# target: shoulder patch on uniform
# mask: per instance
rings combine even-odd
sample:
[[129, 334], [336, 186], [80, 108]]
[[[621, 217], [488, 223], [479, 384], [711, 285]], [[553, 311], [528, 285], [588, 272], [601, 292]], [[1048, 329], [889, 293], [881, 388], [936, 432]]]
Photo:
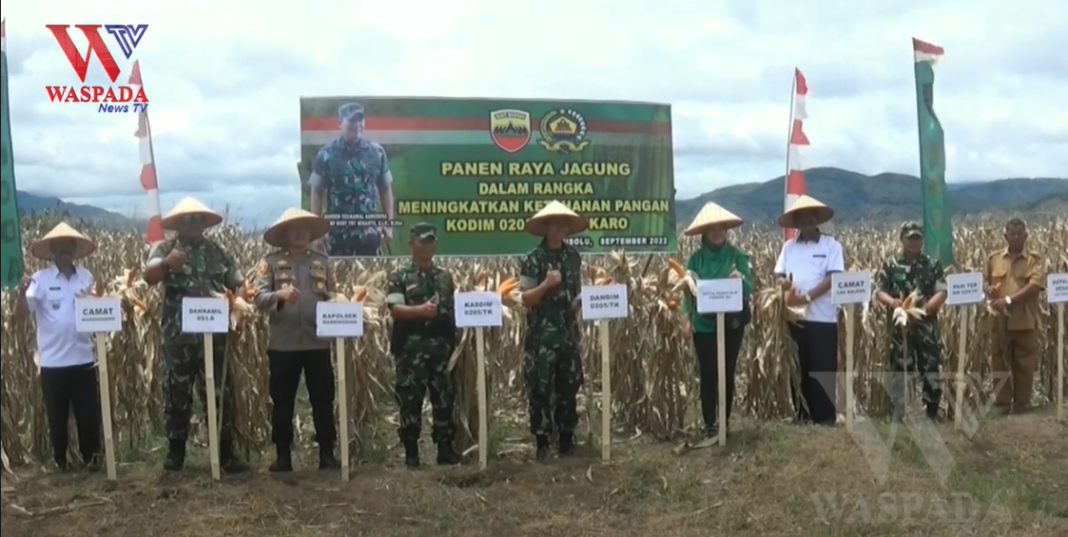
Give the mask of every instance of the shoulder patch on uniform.
[[269, 267], [267, 262], [265, 259], [260, 261], [256, 268], [256, 271], [259, 276], [266, 276], [269, 270]]

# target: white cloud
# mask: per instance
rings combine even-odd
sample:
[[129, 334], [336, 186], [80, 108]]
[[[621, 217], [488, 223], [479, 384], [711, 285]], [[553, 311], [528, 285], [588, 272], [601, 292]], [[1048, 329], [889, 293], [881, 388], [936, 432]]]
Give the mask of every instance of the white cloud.
[[[943, 45], [948, 54], [938, 66], [935, 105], [947, 131], [949, 181], [992, 179], [1013, 176], [1063, 176], [1068, 166], [1068, 114], [1062, 101], [1068, 94], [1068, 14], [1056, 0], [945, 0], [931, 5], [890, 0], [789, 2], [776, 0], [697, 1], [555, 0], [353, 1], [328, 0], [297, 10], [246, 0], [192, 1], [162, 4], [117, 0], [104, 7], [49, 0], [7, 5], [2, 15], [7, 19], [16, 166], [19, 188], [129, 213], [141, 206], [134, 115], [101, 115], [86, 105], [49, 103], [43, 86], [76, 81], [45, 23], [148, 23], [149, 29], [135, 54], [142, 62], [165, 208], [187, 192], [253, 221], [270, 222], [286, 206], [297, 203], [298, 97], [320, 95], [411, 95], [648, 100], [673, 103], [677, 185], [680, 196], [689, 196], [732, 183], [766, 180], [783, 172], [792, 67], [805, 70], [811, 90], [806, 130], [814, 146], [804, 155], [805, 166], [837, 166], [872, 174], [887, 171], [915, 174], [918, 165], [910, 38], [917, 37]], [[89, 76], [97, 82], [106, 80], [100, 65], [93, 59]], [[82, 51], [84, 39], [71, 33]]]

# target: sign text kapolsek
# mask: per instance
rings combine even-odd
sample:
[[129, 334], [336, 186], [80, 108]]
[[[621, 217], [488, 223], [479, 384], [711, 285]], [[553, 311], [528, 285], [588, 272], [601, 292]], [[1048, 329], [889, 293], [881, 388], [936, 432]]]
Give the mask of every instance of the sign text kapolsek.
[[[674, 216], [674, 192], [670, 106], [661, 104], [637, 103], [366, 97], [345, 98], [305, 98], [301, 100], [302, 161], [300, 167], [306, 209], [319, 211], [333, 222], [359, 223], [362, 245], [376, 241], [368, 229], [378, 227], [383, 238], [389, 234], [384, 228], [404, 228], [423, 221], [436, 226], [439, 255], [514, 255], [527, 253], [538, 241], [524, 232], [526, 220], [555, 199], [589, 219], [589, 230], [570, 237], [570, 244], [587, 252], [602, 253], [623, 248], [636, 252], [677, 252]], [[381, 148], [381, 157], [360, 164], [364, 183], [374, 185], [353, 194], [342, 191], [351, 182], [344, 154], [334, 149], [341, 137], [350, 137], [354, 122], [362, 124], [361, 136], [369, 147]], [[410, 256], [406, 240], [393, 240], [379, 249], [382, 256]], [[327, 251], [334, 257], [349, 257], [346, 252]], [[393, 238], [404, 237], [395, 229]], [[307, 181], [315, 174], [315, 186]], [[353, 206], [352, 199], [364, 200]]]
[[[46, 25], [81, 82], [81, 86], [71, 85], [51, 85], [44, 87], [51, 102], [72, 103], [93, 103], [100, 113], [138, 113], [146, 110], [149, 102], [136, 72], [127, 74], [127, 82], [123, 85], [119, 80], [122, 73], [115, 56], [108, 47], [101, 33], [102, 28], [114, 38], [126, 59], [130, 59], [147, 31], [148, 24], [79, 24], [73, 25], [84, 37], [88, 44], [85, 54], [80, 51], [68, 31], [72, 26], [67, 24]], [[95, 55], [110, 80], [110, 85], [87, 83], [90, 59]]]

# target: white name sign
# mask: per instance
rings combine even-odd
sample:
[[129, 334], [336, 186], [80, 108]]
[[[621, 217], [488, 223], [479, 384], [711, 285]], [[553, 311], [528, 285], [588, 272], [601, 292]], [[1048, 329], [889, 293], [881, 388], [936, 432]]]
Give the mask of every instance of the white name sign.
[[947, 283], [948, 291], [946, 304], [950, 305], [964, 305], [975, 304], [983, 302], [985, 298], [983, 275], [981, 272], [953, 274], [947, 276]]
[[832, 304], [837, 305], [852, 305], [868, 303], [872, 297], [872, 289], [871, 274], [867, 272], [844, 272], [832, 274], [831, 292]]
[[120, 299], [116, 297], [84, 297], [75, 299], [76, 317], [76, 330], [80, 333], [91, 333], [118, 332], [122, 331], [122, 313]]
[[727, 279], [705, 280], [697, 280], [697, 312], [703, 314], [740, 312], [743, 308], [743, 283], [741, 278], [729, 278]]
[[326, 338], [362, 337], [364, 333], [364, 308], [362, 303], [356, 302], [318, 302], [316, 309], [316, 332], [319, 337]]
[[454, 295], [455, 318], [457, 328], [478, 328], [499, 327], [503, 326], [502, 311], [502, 303], [501, 294], [494, 292], [459, 292]]
[[219, 298], [183, 297], [181, 314], [182, 320], [182, 332], [187, 333], [197, 333], [204, 334], [227, 333], [229, 329], [229, 302], [225, 299]]
[[629, 312], [628, 291], [625, 284], [610, 284], [608, 285], [590, 285], [582, 287], [581, 292], [582, 315], [585, 320], [618, 319], [627, 317]]
[[1068, 273], [1062, 273], [1060, 274], [1049, 274], [1047, 277], [1047, 294], [1049, 303], [1053, 304], [1068, 303]]

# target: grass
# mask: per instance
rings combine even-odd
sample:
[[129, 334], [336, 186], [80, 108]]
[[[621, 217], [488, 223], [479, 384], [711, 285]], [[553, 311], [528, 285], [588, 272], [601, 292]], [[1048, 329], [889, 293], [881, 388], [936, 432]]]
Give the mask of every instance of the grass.
[[842, 426], [831, 430], [741, 419], [725, 448], [698, 449], [677, 457], [669, 444], [639, 440], [615, 444], [613, 462], [601, 463], [597, 446], [583, 446], [577, 457], [532, 463], [530, 449], [517, 453], [508, 438], [523, 436], [523, 430], [503, 429], [494, 433], [504, 440], [486, 471], [478, 470], [474, 454], [465, 467], [407, 470], [397, 447], [383, 452], [383, 461], [355, 466], [350, 483], [343, 483], [335, 473], [303, 469], [281, 477], [265, 473], [263, 460], [254, 474], [211, 482], [206, 457], [195, 454], [186, 473], [162, 476], [157, 460], [124, 465], [117, 483], [108, 483], [102, 476], [25, 474], [16, 482], [5, 476], [2, 524], [7, 537], [167, 535], [207, 537], [430, 536], [662, 536], [757, 535], [882, 536], [1002, 535], [1061, 536], [1068, 530], [1068, 443], [1062, 442], [1068, 429], [1044, 413], [987, 421], [971, 439], [953, 432], [951, 423], [937, 426], [957, 463], [948, 481], [942, 485], [908, 439], [895, 441], [888, 481], [877, 484], [863, 456]]

